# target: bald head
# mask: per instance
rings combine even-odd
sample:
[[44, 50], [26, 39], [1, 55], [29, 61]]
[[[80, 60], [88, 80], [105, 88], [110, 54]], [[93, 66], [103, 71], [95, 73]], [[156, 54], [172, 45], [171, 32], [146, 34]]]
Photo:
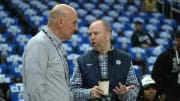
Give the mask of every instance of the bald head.
[[64, 17], [68, 14], [74, 12], [76, 12], [75, 9], [68, 5], [64, 4], [59, 4], [55, 6], [54, 6], [50, 12], [49, 19], [49, 20], [58, 18], [59, 17]]
[[76, 31], [78, 27], [77, 24], [78, 17], [77, 13], [74, 8], [68, 5], [64, 4], [57, 4], [59, 5], [55, 5], [50, 12], [49, 18], [48, 21], [47, 26], [55, 35], [59, 37], [59, 39], [64, 40], [70, 39], [72, 34]]

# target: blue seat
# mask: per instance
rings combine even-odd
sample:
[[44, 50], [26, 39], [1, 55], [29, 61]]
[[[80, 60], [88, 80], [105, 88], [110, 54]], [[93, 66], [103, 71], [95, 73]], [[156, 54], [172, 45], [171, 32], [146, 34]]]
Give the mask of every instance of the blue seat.
[[29, 4], [34, 8], [38, 6], [40, 6], [38, 5], [43, 3], [39, 1], [31, 0], [33, 1], [29, 1]]
[[97, 18], [99, 18], [103, 16], [103, 12], [101, 10], [97, 9], [93, 9], [92, 12], [93, 15]]
[[152, 72], [153, 66], [157, 58], [157, 56], [150, 56], [146, 58], [147, 68], [150, 73]]
[[12, 76], [8, 74], [0, 74], [0, 83], [3, 84], [10, 84], [12, 81]]
[[122, 4], [114, 4], [113, 7], [113, 9], [119, 13], [122, 11], [124, 11], [124, 5]]
[[145, 30], [148, 32], [158, 32], [158, 31], [157, 27], [152, 24], [145, 24]]
[[129, 17], [125, 16], [119, 16], [118, 19], [119, 22], [125, 24], [130, 22], [130, 21]]
[[13, 49], [14, 48], [10, 47], [10, 45], [6, 43], [1, 43], [0, 46], [0, 53], [2, 54], [6, 54], [7, 55], [11, 53], [12, 53]]
[[42, 12], [42, 16], [48, 17], [50, 13], [50, 11], [49, 10], [45, 10]]
[[168, 25], [174, 27], [172, 28], [176, 28], [178, 24], [175, 19], [171, 19], [165, 18], [167, 19], [164, 19], [162, 24]]
[[80, 8], [78, 3], [74, 2], [70, 2], [69, 5], [76, 9], [79, 9]]
[[74, 51], [71, 45], [70, 47], [69, 44], [63, 43], [62, 45], [64, 49], [67, 53], [68, 54], [75, 52]]
[[137, 77], [138, 78], [139, 78], [143, 75], [142, 71], [138, 65], [133, 65], [133, 68]]
[[18, 4], [21, 8], [22, 7], [23, 1], [21, 0], [14, 0], [10, 2], [10, 4], [13, 8], [17, 6]]
[[29, 22], [30, 26], [37, 26], [35, 27], [42, 25], [43, 19], [43, 17], [35, 15], [33, 16], [31, 16], [30, 19], [30, 24]]
[[128, 2], [128, 0], [118, 0], [118, 3], [124, 5], [126, 5]]
[[127, 51], [129, 47], [130, 49], [131, 45], [131, 40], [129, 38], [125, 37], [117, 37], [115, 43], [115, 47], [118, 48], [119, 48], [123, 50]]
[[21, 72], [22, 70], [22, 65], [20, 64], [12, 64], [10, 65], [9, 66], [9, 74], [11, 75], [16, 79], [20, 79], [22, 76]]
[[96, 18], [96, 17], [92, 15], [89, 15], [85, 16], [85, 23], [86, 21], [85, 26], [88, 25], [86, 26], [90, 25], [91, 22], [97, 19]]
[[79, 28], [79, 31], [78, 38], [82, 40], [81, 41], [80, 43], [85, 43], [89, 44], [90, 42], [89, 36], [88, 32], [89, 34], [88, 27], [84, 26], [83, 26]]
[[144, 61], [146, 58], [147, 57], [146, 50], [145, 48], [137, 47], [130, 47], [128, 50], [128, 51], [131, 56], [133, 60], [138, 61]]
[[148, 22], [149, 24], [153, 24], [155, 26], [160, 26], [160, 24], [161, 24], [159, 19], [155, 18], [149, 18]]
[[[9, 13], [3, 10], [1, 11], [0, 12], [0, 18], [2, 19], [8, 17], [8, 15]], [[0, 19], [0, 21], [1, 21], [1, 20]]]
[[18, 55], [12, 54], [11, 54], [7, 56], [7, 62], [8, 66], [17, 65], [21, 64], [22, 62], [22, 57]]
[[87, 11], [83, 9], [78, 9], [77, 12], [79, 17], [81, 18], [86, 16], [87, 15]]
[[18, 20], [15, 18], [7, 17], [2, 20], [2, 24], [4, 24], [7, 28], [12, 26], [13, 25], [18, 25]]
[[161, 23], [163, 22], [165, 18], [163, 14], [159, 12], [154, 12], [156, 13], [150, 13], [150, 18], [154, 18], [158, 19]]
[[55, 1], [50, 0], [50, 2], [49, 0], [47, 4], [49, 8], [51, 8], [58, 4], [58, 3], [59, 2]]
[[6, 64], [0, 64], [0, 74], [6, 74], [7, 73], [6, 70]]
[[109, 10], [107, 13], [107, 15], [113, 18], [114, 19], [116, 19], [119, 15], [119, 13], [117, 11], [113, 10]]
[[78, 54], [83, 54], [87, 52], [87, 51], [92, 49], [92, 46], [91, 48], [90, 44], [83, 43], [79, 45], [78, 50]]
[[27, 20], [31, 18], [32, 16], [36, 16], [37, 15], [37, 11], [33, 9], [30, 8], [24, 11], [24, 16], [25, 16]]
[[48, 6], [44, 4], [41, 3], [43, 2], [39, 2], [37, 6], [36, 6], [38, 14], [39, 13], [41, 13], [45, 11], [46, 10], [48, 10]]
[[154, 64], [157, 58], [157, 56], [148, 56], [146, 59], [147, 66], [150, 66]]
[[121, 16], [124, 16], [130, 19], [133, 19], [135, 17], [135, 13], [124, 10], [125, 11], [121, 11]]
[[113, 22], [113, 18], [109, 16], [103, 16], [102, 19], [108, 21], [111, 25]]
[[112, 30], [112, 39], [110, 40], [116, 40], [116, 39], [118, 36], [118, 32], [113, 29]]
[[21, 83], [14, 83], [16, 84], [11, 84], [10, 87], [10, 91], [11, 101], [24, 101], [23, 98], [24, 100], [23, 96], [24, 88], [23, 89], [23, 84]]
[[104, 13], [109, 10], [109, 5], [104, 3], [100, 3], [102, 4], [98, 4], [100, 5], [98, 6], [100, 10]]
[[82, 5], [84, 9], [88, 11], [93, 11], [91, 10], [95, 9], [95, 5], [91, 3], [86, 3]]
[[168, 39], [160, 38], [156, 38], [155, 40], [157, 44], [163, 47], [168, 48], [169, 46], [169, 40]]
[[137, 13], [138, 12], [138, 8], [136, 6], [132, 5], [128, 5], [127, 7], [127, 11], [131, 12], [132, 13]]
[[112, 24], [112, 28], [117, 32], [120, 32], [124, 30], [125, 30], [125, 25], [119, 22], [115, 22]]
[[139, 12], [138, 14], [137, 12], [137, 17], [139, 17], [145, 20], [147, 20], [149, 18], [149, 14], [145, 12]]
[[170, 33], [168, 34], [173, 33], [174, 30], [172, 26], [170, 25], [164, 24], [162, 25], [161, 26], [161, 30], [167, 32], [168, 32]]
[[20, 54], [22, 54], [24, 50], [25, 46], [30, 39], [32, 37], [27, 35], [21, 34], [20, 34], [15, 37], [16, 41], [16, 43], [13, 43], [18, 46], [20, 50], [19, 49]]
[[71, 79], [74, 69], [75, 65], [77, 64], [76, 61], [76, 60], [79, 56], [79, 54], [76, 54], [72, 53], [67, 56], [69, 67], [69, 71], [70, 77]]
[[7, 39], [1, 34], [0, 35], [0, 43], [2, 43], [6, 42]]
[[158, 46], [154, 47], [148, 48], [149, 56], [157, 56], [161, 54], [166, 48], [162, 46]]
[[20, 26], [16, 25], [12, 25], [8, 27], [7, 32], [8, 34], [9, 32], [10, 36], [15, 36], [19, 34], [21, 34], [22, 30]]
[[113, 0], [104, 0], [104, 3], [109, 5], [109, 6], [114, 4], [115, 1]]
[[130, 40], [131, 38], [131, 37], [133, 34], [133, 30], [125, 30], [124, 33], [125, 37], [129, 38]]
[[[21, 15], [21, 13], [26, 11], [31, 8], [29, 4], [28, 3], [20, 2], [16, 5], [19, 5], [17, 10], [19, 14], [20, 13]], [[15, 7], [17, 6], [13, 7], [13, 8], [17, 8]], [[24, 13], [23, 14], [24, 16]]]
[[170, 32], [166, 31], [163, 31], [159, 32], [160, 39], [161, 38], [169, 40], [173, 38], [170, 36], [172, 36]]

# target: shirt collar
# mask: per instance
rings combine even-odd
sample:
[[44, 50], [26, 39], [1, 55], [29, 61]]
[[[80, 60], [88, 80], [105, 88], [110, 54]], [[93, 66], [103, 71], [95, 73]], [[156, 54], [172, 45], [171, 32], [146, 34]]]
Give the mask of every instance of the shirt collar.
[[58, 46], [62, 44], [62, 41], [49, 29], [46, 25], [43, 29], [48, 33], [45, 33], [49, 36], [47, 37], [51, 37], [52, 40], [56, 46]]

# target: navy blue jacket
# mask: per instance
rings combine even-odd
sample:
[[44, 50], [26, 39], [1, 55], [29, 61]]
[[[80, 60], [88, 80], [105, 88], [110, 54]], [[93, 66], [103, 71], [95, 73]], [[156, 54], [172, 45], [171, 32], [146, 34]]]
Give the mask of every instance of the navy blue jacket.
[[[109, 91], [111, 95], [111, 101], [121, 101], [118, 99], [118, 95], [113, 92], [112, 89], [119, 85], [117, 84], [120, 82], [124, 84], [126, 83], [126, 81], [129, 69], [131, 65], [131, 60], [130, 56], [126, 53], [118, 49], [113, 49], [113, 50], [108, 52], [108, 69], [109, 73], [110, 87]], [[83, 55], [78, 58], [78, 65], [80, 69], [80, 71], [82, 75], [83, 80], [84, 88], [91, 88], [96, 85], [98, 85], [98, 80], [101, 79], [100, 67], [99, 65], [98, 52], [94, 51], [89, 51], [88, 53]]]

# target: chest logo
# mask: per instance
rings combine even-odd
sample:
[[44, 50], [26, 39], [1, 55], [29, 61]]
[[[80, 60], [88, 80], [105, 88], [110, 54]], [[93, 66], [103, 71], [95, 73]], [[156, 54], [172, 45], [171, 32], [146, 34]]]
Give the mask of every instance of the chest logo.
[[88, 67], [94, 65], [92, 64], [87, 64]]
[[116, 60], [116, 64], [119, 65], [121, 64], [121, 60]]

